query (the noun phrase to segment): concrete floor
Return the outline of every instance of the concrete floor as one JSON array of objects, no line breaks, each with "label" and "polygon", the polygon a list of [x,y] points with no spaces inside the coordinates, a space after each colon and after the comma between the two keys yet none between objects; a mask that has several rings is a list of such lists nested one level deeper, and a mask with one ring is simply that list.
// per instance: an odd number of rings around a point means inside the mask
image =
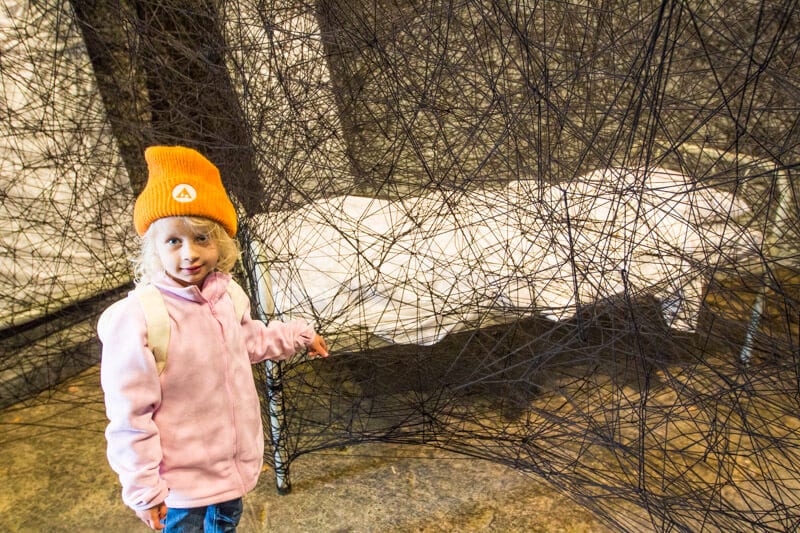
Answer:
[{"label": "concrete floor", "polygon": [[[596,518],[542,481],[498,465],[421,446],[365,444],[333,452],[311,453],[292,462],[292,493],[282,496],[276,493],[272,471],[266,471],[256,489],[246,499],[240,532],[451,532],[608,532]],[[51,391],[0,411],[0,453],[4,483],[0,496],[0,530],[16,532],[84,532],[92,531],[131,532],[148,530],[120,501],[117,479],[105,461],[103,431],[106,423],[96,366]]]}]

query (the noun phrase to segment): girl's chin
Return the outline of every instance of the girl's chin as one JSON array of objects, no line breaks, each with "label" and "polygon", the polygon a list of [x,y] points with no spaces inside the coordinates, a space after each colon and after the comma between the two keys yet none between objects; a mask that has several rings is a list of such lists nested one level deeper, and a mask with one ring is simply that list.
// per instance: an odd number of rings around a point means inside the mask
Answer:
[{"label": "girl's chin", "polygon": [[201,274],[199,270],[195,273],[188,273],[182,272],[179,274],[169,274],[169,277],[178,283],[183,286],[188,286],[192,285],[201,286],[206,276]]}]

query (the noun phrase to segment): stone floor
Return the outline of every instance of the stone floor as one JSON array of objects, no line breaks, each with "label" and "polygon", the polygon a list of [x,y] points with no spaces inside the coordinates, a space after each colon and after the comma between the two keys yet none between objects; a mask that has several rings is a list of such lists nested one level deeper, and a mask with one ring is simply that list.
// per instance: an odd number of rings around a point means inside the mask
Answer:
[{"label": "stone floor", "polygon": [[[257,487],[246,499],[240,532],[451,532],[603,532],[608,531],[594,516],[540,480],[487,462],[423,447],[376,444],[365,444],[331,452],[311,453],[292,462],[292,493],[278,496],[271,471],[266,471]],[[0,453],[4,483],[0,496],[0,530],[16,532],[86,532],[90,531],[131,532],[148,530],[120,501],[117,480],[105,461],[103,431],[105,423],[97,366],[92,368],[52,391],[0,411]]]}]

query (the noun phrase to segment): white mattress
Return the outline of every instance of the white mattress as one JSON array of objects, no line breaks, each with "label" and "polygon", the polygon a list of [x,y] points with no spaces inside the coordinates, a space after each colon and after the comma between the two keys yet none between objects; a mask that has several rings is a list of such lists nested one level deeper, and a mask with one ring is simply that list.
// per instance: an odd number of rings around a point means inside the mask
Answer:
[{"label": "white mattress", "polygon": [[341,196],[310,204],[299,210],[260,215],[252,221],[258,241],[255,247],[261,269],[269,273],[277,314],[283,318],[303,318],[315,323],[330,341],[334,350],[353,349],[380,340],[390,343],[429,345],[456,331],[537,315],[560,321],[572,317],[579,308],[627,291],[633,298],[648,294],[661,300],[664,318],[671,327],[690,331],[695,327],[707,278],[718,263],[730,263],[755,254],[762,235],[735,222],[749,210],[746,204],[725,191],[699,188],[682,174],[661,169],[605,169],[585,175],[565,185],[539,189],[536,181],[515,181],[498,191],[435,191],[428,195],[391,202],[354,196]]}]

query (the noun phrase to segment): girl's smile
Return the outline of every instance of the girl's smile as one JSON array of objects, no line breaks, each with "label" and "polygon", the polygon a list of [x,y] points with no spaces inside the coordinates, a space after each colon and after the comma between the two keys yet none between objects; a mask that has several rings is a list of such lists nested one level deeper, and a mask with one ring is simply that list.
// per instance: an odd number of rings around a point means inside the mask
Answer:
[{"label": "girl's smile", "polygon": [[219,251],[216,240],[210,238],[207,233],[197,233],[182,217],[167,217],[158,221],[156,240],[156,247],[160,259],[167,275],[183,286],[195,285],[200,287],[207,276],[216,269],[219,258]]}]

